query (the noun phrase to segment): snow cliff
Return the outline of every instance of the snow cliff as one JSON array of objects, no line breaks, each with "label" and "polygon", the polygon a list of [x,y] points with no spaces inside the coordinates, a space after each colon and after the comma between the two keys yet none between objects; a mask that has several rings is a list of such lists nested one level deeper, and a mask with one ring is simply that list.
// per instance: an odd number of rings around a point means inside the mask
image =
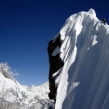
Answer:
[{"label": "snow cliff", "polygon": [[52,54],[53,56],[60,52],[60,57],[63,61],[64,62],[64,66],[54,73],[53,76],[58,75],[55,81],[55,83],[57,86],[57,95],[56,100],[55,109],[108,109],[109,107],[109,25],[104,23],[104,22],[99,20],[96,16],[95,10],[91,9],[87,12],[80,12],[76,14],[71,15],[66,21],[64,25],[59,32],[62,43],[61,47],[57,51],[57,47]]},{"label": "snow cliff", "polygon": [[32,86],[30,87],[21,85],[18,81],[17,82],[13,76],[14,75],[11,71],[8,65],[3,63],[1,63],[0,66],[0,109],[48,109],[51,105],[51,107],[53,106],[53,102],[48,99],[48,93],[49,91],[48,86],[48,82],[43,84],[44,85],[39,86],[35,87],[37,86]]}]

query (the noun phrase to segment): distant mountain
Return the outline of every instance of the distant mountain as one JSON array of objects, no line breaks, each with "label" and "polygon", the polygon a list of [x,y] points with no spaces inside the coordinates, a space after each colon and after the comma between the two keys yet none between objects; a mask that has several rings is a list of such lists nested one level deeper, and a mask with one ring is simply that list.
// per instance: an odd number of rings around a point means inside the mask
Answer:
[{"label": "distant mountain", "polygon": [[10,70],[9,66],[7,64],[1,63],[0,66],[0,109],[47,109],[51,106],[53,106],[53,102],[48,99],[48,93],[49,91],[48,86],[48,82],[43,84],[44,85],[38,86],[32,86],[30,87],[21,85],[18,81],[17,82],[13,76],[13,74]]},{"label": "distant mountain", "polygon": [[[84,11],[71,15],[66,21],[63,27],[61,28],[57,37],[49,42],[48,52],[49,54],[51,68],[50,71],[52,73],[52,77],[50,74],[51,88],[51,98],[53,97],[55,100],[55,92],[53,92],[52,88],[57,89],[55,109],[109,109],[109,26],[106,22],[105,20],[99,20],[96,16],[96,12],[92,9],[91,8],[88,12],[84,12]],[[54,84],[53,78],[55,78],[55,85]],[[64,65],[59,63],[61,62],[60,61],[64,63]],[[55,87],[56,84],[57,87]]]}]

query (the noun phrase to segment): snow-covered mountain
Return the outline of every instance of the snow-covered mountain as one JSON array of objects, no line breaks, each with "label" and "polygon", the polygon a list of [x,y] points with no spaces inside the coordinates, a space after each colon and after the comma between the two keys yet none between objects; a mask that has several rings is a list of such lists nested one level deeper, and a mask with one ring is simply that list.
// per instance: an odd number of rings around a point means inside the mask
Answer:
[{"label": "snow-covered mountain", "polygon": [[[50,43],[60,39],[62,41],[58,42],[56,42],[58,46],[53,48],[48,48],[50,49],[54,49],[53,51],[51,50],[49,56],[52,58],[48,61],[52,61],[52,59],[54,59],[52,64],[57,64],[50,69],[53,74],[49,76],[51,77],[50,78],[54,77],[50,81],[50,82],[54,82],[54,78],[55,78],[55,86],[54,83],[50,83],[51,85],[51,90],[55,93],[56,93],[56,98],[55,109],[108,109],[109,107],[109,81],[108,83],[109,75],[109,26],[105,21],[105,20],[102,21],[97,18],[94,10],[92,9],[91,9],[87,12],[80,12],[70,16],[66,21],[64,25],[60,30],[58,36],[60,38],[55,38],[55,40],[52,40]],[[48,83],[46,83],[40,86],[32,86],[30,87],[22,85],[17,81],[14,79],[13,74],[7,64],[0,63],[0,109],[52,109],[53,105],[53,101],[49,100],[48,95],[49,91],[48,87]],[[55,94],[54,95],[50,94],[51,98],[55,98]],[[53,88],[58,91],[53,91],[53,90],[52,88]]]},{"label": "snow-covered mountain", "polygon": [[[81,12],[71,15],[66,21],[64,25],[60,30],[59,34],[61,42],[62,42],[61,46],[57,46],[52,53],[52,56],[55,56],[60,53],[60,57],[64,64],[61,68],[57,71],[51,76],[57,76],[55,83],[57,86],[57,93],[56,100],[55,109],[109,109],[109,25],[104,21],[106,20],[100,21],[96,16],[95,10],[91,9],[87,12]],[[56,38],[52,41],[53,44],[55,42]]]},{"label": "snow-covered mountain", "polygon": [[1,63],[0,66],[0,109],[47,109],[51,106],[53,106],[53,102],[48,99],[48,93],[49,91],[48,86],[48,82],[43,84],[44,85],[39,86],[35,87],[37,86],[32,86],[30,87],[21,85],[19,82],[14,79],[13,74],[10,69],[8,65],[3,63]]}]

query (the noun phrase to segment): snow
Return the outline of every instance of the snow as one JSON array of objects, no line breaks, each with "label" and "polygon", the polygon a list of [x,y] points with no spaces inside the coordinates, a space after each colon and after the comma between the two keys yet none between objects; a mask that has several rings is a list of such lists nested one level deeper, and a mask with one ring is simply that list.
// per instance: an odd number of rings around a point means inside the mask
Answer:
[{"label": "snow", "polygon": [[96,45],[98,41],[97,40],[97,35],[94,35],[93,37],[92,46]]},{"label": "snow", "polygon": [[15,79],[13,76],[14,74],[11,70],[9,66],[7,64],[1,63],[0,66],[0,109],[48,109],[51,105],[53,108],[53,101],[50,101],[48,97],[49,90],[48,86],[48,82],[44,83],[43,85],[37,86],[32,85],[31,87],[26,86],[22,85],[17,81]]},{"label": "snow", "polygon": [[61,36],[61,40],[63,40],[62,46],[61,47],[58,51],[62,51],[60,56],[61,58],[64,62],[64,66],[53,75],[58,74],[59,74],[55,82],[56,82],[58,88],[57,89],[57,95],[56,100],[55,109],[108,109],[109,105],[109,87],[108,89],[109,84],[108,80],[109,76],[109,24],[104,25],[96,16],[96,12],[92,9],[91,8],[88,12],[82,11],[78,13],[72,15],[68,18],[63,26],[60,30],[59,33]]}]

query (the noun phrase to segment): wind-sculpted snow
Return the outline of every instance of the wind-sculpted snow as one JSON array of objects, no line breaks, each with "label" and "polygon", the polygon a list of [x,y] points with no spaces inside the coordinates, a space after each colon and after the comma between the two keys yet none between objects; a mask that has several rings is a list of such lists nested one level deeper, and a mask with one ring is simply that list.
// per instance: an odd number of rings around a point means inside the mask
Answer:
[{"label": "wind-sculpted snow", "polygon": [[96,12],[92,9],[91,9],[87,12],[80,12],[76,14],[70,16],[66,21],[64,25],[59,32],[61,40],[62,40],[62,44],[59,51],[60,52],[60,56],[64,63],[64,64],[65,65],[52,75],[54,76],[58,75],[55,81],[55,83],[57,86],[57,95],[56,100],[55,109],[108,109],[109,107],[109,26],[102,21],[100,21],[96,16]]},{"label": "wind-sculpted snow", "polygon": [[53,101],[50,101],[48,98],[48,93],[49,91],[48,86],[48,82],[40,86],[31,86],[31,87],[20,85],[20,83],[19,83],[14,79],[13,74],[10,69],[8,65],[3,63],[1,63],[0,66],[0,109],[48,109],[49,107],[53,107]]}]

